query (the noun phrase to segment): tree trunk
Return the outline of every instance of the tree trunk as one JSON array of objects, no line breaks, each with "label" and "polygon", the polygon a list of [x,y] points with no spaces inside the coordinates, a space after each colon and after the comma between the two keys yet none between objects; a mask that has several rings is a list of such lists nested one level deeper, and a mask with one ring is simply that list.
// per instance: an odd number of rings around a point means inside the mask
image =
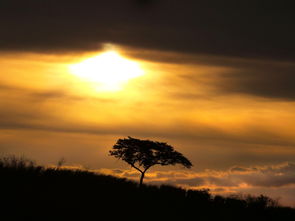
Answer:
[{"label": "tree trunk", "polygon": [[142,187],[144,177],[145,173],[146,172],[142,172],[141,175],[140,180],[139,187]]}]

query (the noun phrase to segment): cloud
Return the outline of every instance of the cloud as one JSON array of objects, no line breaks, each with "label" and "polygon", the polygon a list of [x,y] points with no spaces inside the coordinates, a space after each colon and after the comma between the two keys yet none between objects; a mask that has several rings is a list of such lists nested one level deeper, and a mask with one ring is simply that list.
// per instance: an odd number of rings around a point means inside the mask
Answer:
[{"label": "cloud", "polygon": [[146,50],[142,51],[131,48],[126,48],[126,55],[151,61],[158,65],[159,69],[166,73],[165,80],[162,84],[169,84],[171,88],[168,95],[174,99],[195,100],[216,100],[231,96],[250,97],[260,101],[266,100],[271,101],[286,101],[293,102],[295,98],[295,90],[292,84],[294,81],[294,74],[295,66],[294,61],[282,61],[274,59],[248,58],[244,58],[195,54],[173,53],[154,50]]},{"label": "cloud", "polygon": [[[119,102],[118,100],[75,95],[63,90],[49,89],[40,90],[24,88],[6,84],[0,84],[0,96],[4,96],[0,103],[0,129],[6,129],[39,130],[41,131],[84,134],[101,134],[124,135],[124,136],[133,135],[139,137],[165,137],[165,139],[178,139],[183,141],[188,140],[194,143],[199,143],[199,146],[209,144],[219,146],[217,152],[225,151],[224,146],[230,146],[233,152],[233,146],[239,146],[238,150],[245,154],[246,149],[251,152],[251,148],[244,146],[249,144],[256,145],[271,145],[289,148],[294,147],[294,140],[283,134],[278,133],[275,129],[269,129],[261,126],[255,122],[250,121],[247,125],[242,123],[243,131],[236,130],[228,127],[226,121],[223,127],[218,127],[218,125],[208,123],[195,119],[193,123],[184,119],[175,119],[170,124],[170,117],[168,123],[164,121],[162,115],[157,116],[162,119],[161,123],[151,122],[147,116],[138,114],[137,123],[131,122],[127,122],[119,118],[118,120],[110,122],[107,114],[103,112],[106,119],[101,115],[98,121],[84,122],[75,117],[82,111],[76,110],[74,119],[69,118],[69,111],[60,111],[67,108],[74,109],[75,105],[83,106],[95,103],[96,105],[90,107],[98,112],[101,107],[113,109]],[[137,112],[139,113],[145,110],[146,106],[138,107]],[[103,122],[108,121],[108,126]],[[241,144],[244,144],[243,148]]]},{"label": "cloud", "polygon": [[270,166],[258,169],[259,170],[253,170],[252,172],[248,172],[244,174],[239,174],[241,175],[235,174],[236,178],[243,180],[246,183],[252,186],[265,187],[279,187],[288,185],[295,184],[295,164],[293,163],[286,163],[286,164],[275,166]]},{"label": "cloud", "polygon": [[75,122],[70,122],[62,117],[64,116],[60,111],[64,106],[76,104],[74,103],[94,102],[102,104],[111,103],[115,101],[112,99],[87,96],[83,96],[75,95],[63,90],[57,89],[31,89],[8,84],[0,84],[0,96],[1,100],[0,105],[0,129],[5,130],[5,129],[22,130],[36,130],[52,132],[97,134],[95,133],[104,134],[108,134],[113,132],[113,131],[104,127],[87,125],[86,127],[83,123],[77,121]]},{"label": "cloud", "polygon": [[256,96],[273,99],[295,101],[295,89],[292,83],[295,81],[295,77],[294,73],[295,69],[295,65],[289,63],[281,64],[277,64],[273,62],[268,63],[264,63],[257,65],[249,64],[249,66],[244,66],[243,68],[237,69],[227,73],[223,73],[218,76],[219,81],[216,84],[217,88],[223,95],[224,93],[231,94],[240,94]]},{"label": "cloud", "polygon": [[29,0],[25,1],[19,0],[2,0],[0,10],[0,24],[2,28],[0,32],[0,49],[5,50],[14,50],[21,51],[26,50],[46,52],[53,51],[97,50],[102,43],[108,42],[140,48],[153,49],[191,53],[249,57],[268,57],[280,59],[294,59],[295,53],[293,41],[295,33],[293,28],[294,24],[293,1],[284,1],[284,3],[270,2],[266,5],[260,4],[256,2],[238,3],[232,0],[226,2],[214,1],[200,1],[188,0],[184,1],[158,0],[149,1],[145,0],[138,1],[132,0],[125,1],[109,0],[105,1],[83,0],[53,0],[47,1]]},{"label": "cloud", "polygon": [[[294,196],[295,178],[295,163],[289,162],[265,166],[256,166],[250,167],[236,166],[226,170],[206,170],[202,172],[188,171],[183,170],[167,171],[151,170],[153,171],[147,173],[145,182],[149,184],[154,184],[158,185],[163,184],[168,184],[180,186],[187,188],[198,188],[196,189],[209,188],[215,194],[231,194],[236,193],[269,194],[273,197],[277,198],[281,198],[282,203],[290,205],[295,205]],[[108,174],[114,175],[131,179],[136,181],[140,178],[138,172],[133,170],[123,170],[119,174],[115,168],[113,173],[111,169],[108,169]],[[290,200],[290,195],[287,194],[293,194],[293,200]]]},{"label": "cloud", "polygon": [[[148,182],[157,183],[168,183],[180,185],[197,186],[205,186],[232,187],[239,187],[243,184],[244,185],[255,187],[281,187],[295,184],[295,163],[289,162],[281,164],[268,166],[244,167],[236,166],[227,170],[222,171],[220,170],[207,170],[203,172],[187,171],[153,171],[147,175]],[[108,174],[114,174],[123,177],[131,178],[138,177],[138,172],[133,170],[129,170],[107,169]]]},{"label": "cloud", "polygon": [[[242,59],[232,57],[232,58],[208,56],[198,56],[177,54],[169,55],[162,53],[160,60],[165,65],[171,69],[170,83],[173,87],[173,83],[178,82],[178,90],[170,91],[170,96],[176,99],[195,100],[216,100],[232,96],[251,97],[258,101],[268,100],[269,101],[282,101],[293,102],[295,99],[295,90],[292,83],[295,79],[294,74],[295,66],[294,62],[283,62],[276,60]],[[156,58],[156,52],[149,52],[147,56],[155,54]],[[172,63],[178,64],[172,70]]]},{"label": "cloud", "polygon": [[258,169],[254,167],[253,168],[249,168],[237,166],[235,166],[229,169],[231,170],[229,171],[234,172],[250,172]]},{"label": "cloud", "polygon": [[82,97],[78,97],[72,96],[67,93],[66,92],[59,89],[59,90],[50,89],[46,90],[31,89],[13,85],[11,84],[6,84],[0,83],[0,93],[4,93],[9,96],[9,93],[12,93],[21,95],[24,97],[30,97],[33,99],[38,99],[40,100],[64,98],[69,99],[82,99]]}]

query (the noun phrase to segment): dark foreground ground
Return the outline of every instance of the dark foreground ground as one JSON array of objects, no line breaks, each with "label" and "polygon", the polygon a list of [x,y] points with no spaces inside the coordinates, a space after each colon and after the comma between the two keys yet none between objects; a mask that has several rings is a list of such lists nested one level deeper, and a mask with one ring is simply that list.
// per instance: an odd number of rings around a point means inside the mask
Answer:
[{"label": "dark foreground ground", "polygon": [[1,185],[0,189],[1,203],[1,220],[34,220],[47,221],[68,220],[72,221],[77,220],[90,221],[103,220],[159,220],[163,221],[176,220],[199,220],[203,221],[210,220],[277,220],[282,221],[295,220],[295,209],[278,206],[275,201],[265,196],[229,197],[213,196],[206,190],[194,191],[168,186],[145,186],[138,188],[137,183],[109,176],[99,175],[85,171],[54,168],[46,168],[35,165],[27,161],[15,159],[1,159],[0,164],[0,179]]}]

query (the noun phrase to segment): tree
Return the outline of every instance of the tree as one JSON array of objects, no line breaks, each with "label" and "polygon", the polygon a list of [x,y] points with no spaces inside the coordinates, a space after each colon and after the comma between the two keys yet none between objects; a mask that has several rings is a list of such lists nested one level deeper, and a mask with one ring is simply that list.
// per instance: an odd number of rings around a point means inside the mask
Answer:
[{"label": "tree", "polygon": [[191,168],[192,164],[189,160],[180,153],[174,150],[172,146],[171,146],[166,143],[154,141],[146,140],[142,140],[130,137],[122,139],[119,139],[113,147],[113,149],[109,151],[110,155],[122,160],[126,162],[141,173],[140,182],[139,186],[141,187],[144,179],[145,173],[149,168],[155,165],[163,165],[161,166],[170,165],[180,164],[187,168]]}]

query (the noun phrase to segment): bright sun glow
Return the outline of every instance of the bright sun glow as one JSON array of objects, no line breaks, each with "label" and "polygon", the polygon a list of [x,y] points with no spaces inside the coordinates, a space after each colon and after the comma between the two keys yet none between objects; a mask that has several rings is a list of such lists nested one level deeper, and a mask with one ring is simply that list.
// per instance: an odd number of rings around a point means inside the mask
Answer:
[{"label": "bright sun glow", "polygon": [[144,71],[141,69],[139,64],[135,62],[122,57],[117,52],[113,51],[109,51],[103,53],[99,55],[85,60],[81,62],[76,64],[70,65],[70,72],[75,75],[93,83],[97,83],[97,89],[104,91],[116,91],[122,89],[122,86],[127,83],[130,79],[138,77],[143,75]]}]

